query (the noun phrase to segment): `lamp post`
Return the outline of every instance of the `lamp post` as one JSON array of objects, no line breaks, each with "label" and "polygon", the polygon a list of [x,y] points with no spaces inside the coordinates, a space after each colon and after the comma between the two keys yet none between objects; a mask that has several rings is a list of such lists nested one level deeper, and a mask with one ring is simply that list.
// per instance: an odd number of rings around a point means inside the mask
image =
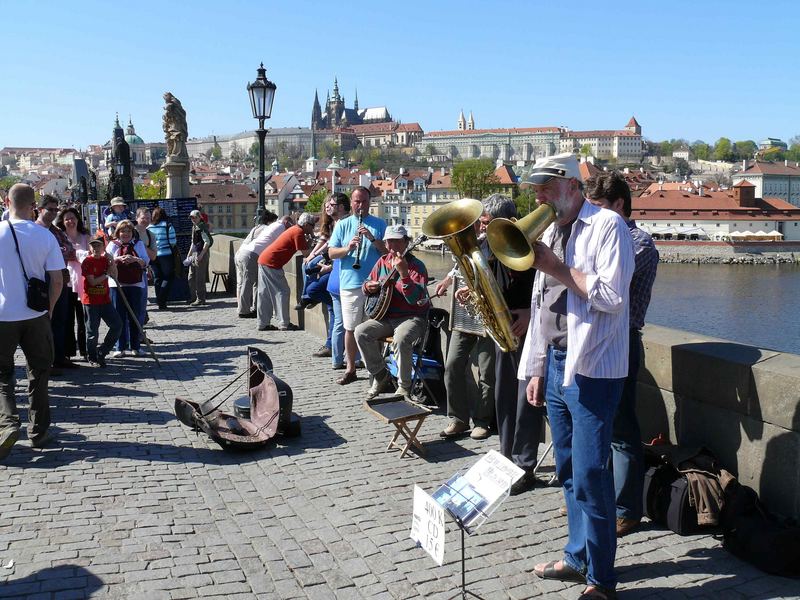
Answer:
[{"label": "lamp post", "polygon": [[266,78],[266,71],[262,62],[257,71],[258,75],[255,81],[247,84],[247,90],[250,98],[253,117],[259,121],[259,127],[256,131],[259,139],[259,186],[258,195],[257,222],[260,222],[261,217],[265,211],[265,151],[264,147],[266,132],[263,121],[270,118],[276,89],[276,85]]}]

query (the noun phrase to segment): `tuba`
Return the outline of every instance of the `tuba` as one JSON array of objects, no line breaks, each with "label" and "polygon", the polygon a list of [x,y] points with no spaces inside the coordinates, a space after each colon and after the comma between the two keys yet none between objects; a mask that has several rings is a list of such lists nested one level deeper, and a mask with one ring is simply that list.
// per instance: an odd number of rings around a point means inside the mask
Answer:
[{"label": "tuba", "polygon": [[467,198],[451,202],[434,211],[423,223],[422,232],[428,239],[441,239],[447,244],[457,261],[470,290],[469,307],[481,321],[487,332],[504,352],[514,351],[518,345],[518,340],[511,330],[512,317],[496,281],[479,246],[474,224],[483,213],[483,206],[480,201]]},{"label": "tuba", "polygon": [[487,241],[492,252],[499,261],[509,268],[516,271],[524,271],[530,269],[534,264],[535,256],[532,245],[556,219],[555,209],[549,204],[544,203],[522,219],[516,221],[502,218],[493,219],[489,224],[486,231]]}]

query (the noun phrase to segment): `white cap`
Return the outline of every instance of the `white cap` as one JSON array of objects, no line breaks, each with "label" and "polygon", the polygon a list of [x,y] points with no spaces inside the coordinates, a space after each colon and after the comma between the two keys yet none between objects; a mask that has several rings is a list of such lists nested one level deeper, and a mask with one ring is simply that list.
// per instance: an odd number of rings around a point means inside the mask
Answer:
[{"label": "white cap", "polygon": [[568,179],[573,178],[582,181],[578,163],[576,156],[571,153],[565,153],[538,159],[533,167],[527,182],[537,185],[544,185],[553,177]]},{"label": "white cap", "polygon": [[399,239],[408,239],[409,237],[407,231],[405,227],[401,225],[393,225],[386,228],[383,238],[384,240]]}]

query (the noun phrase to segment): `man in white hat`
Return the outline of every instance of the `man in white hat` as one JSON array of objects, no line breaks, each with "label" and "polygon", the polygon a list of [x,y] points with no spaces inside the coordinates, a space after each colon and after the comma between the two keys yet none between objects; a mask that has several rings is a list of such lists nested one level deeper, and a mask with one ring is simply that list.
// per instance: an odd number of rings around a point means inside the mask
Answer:
[{"label": "man in white hat", "polygon": [[518,374],[519,379],[531,377],[527,389],[528,402],[537,407],[546,404],[551,429],[558,477],[563,487],[568,516],[569,538],[561,560],[538,564],[533,568],[538,577],[587,583],[581,600],[616,598],[614,564],[616,545],[615,500],[612,475],[608,467],[614,418],[628,371],[628,305],[629,287],[634,267],[633,243],[625,221],[612,211],[594,205],[585,199],[577,160],[573,154],[560,154],[536,161],[530,177],[539,204],[548,203],[556,210],[556,220],[534,246],[536,275],[531,299],[531,317]]},{"label": "man in white hat", "polygon": [[407,397],[411,396],[412,360],[412,347],[425,333],[430,302],[427,292],[428,275],[425,265],[410,252],[405,254],[410,240],[404,225],[387,226],[383,239],[388,251],[376,263],[362,287],[365,296],[378,295],[384,286],[391,289],[391,300],[385,315],[380,320],[370,319],[356,326],[354,333],[357,344],[367,368],[373,377],[373,383],[368,393],[368,398],[373,398],[385,391],[391,391],[392,381],[383,359],[380,340],[392,336],[394,354],[398,369],[398,393]]}]

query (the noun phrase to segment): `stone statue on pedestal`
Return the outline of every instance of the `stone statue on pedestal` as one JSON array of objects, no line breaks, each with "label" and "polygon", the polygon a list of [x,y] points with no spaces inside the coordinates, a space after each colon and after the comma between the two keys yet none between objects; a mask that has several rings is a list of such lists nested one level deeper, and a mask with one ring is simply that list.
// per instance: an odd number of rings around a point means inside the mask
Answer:
[{"label": "stone statue on pedestal", "polygon": [[189,189],[189,158],[186,146],[186,142],[188,138],[188,130],[185,111],[180,101],[170,92],[166,92],[163,97],[165,101],[164,112],[162,119],[162,125],[167,146],[167,159],[163,166],[167,174],[167,198],[185,198],[190,196]]}]

